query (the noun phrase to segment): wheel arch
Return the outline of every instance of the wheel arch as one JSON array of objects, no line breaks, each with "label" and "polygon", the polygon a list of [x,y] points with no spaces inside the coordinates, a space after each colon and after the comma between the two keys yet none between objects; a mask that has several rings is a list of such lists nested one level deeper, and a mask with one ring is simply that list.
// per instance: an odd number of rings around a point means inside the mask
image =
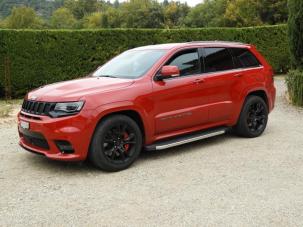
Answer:
[{"label": "wheel arch", "polygon": [[266,92],[263,88],[259,87],[254,87],[256,88],[246,90],[246,91],[241,94],[243,94],[240,99],[238,103],[238,105],[236,105],[236,111],[235,111],[230,125],[236,125],[240,116],[240,114],[244,105],[245,102],[249,96],[253,96],[254,95],[262,98],[265,102],[268,108],[269,108],[270,103],[269,102],[268,96]]},{"label": "wheel arch", "polygon": [[[252,96],[257,96],[263,99],[266,104],[269,110],[269,102],[267,94],[264,90],[260,89],[252,91],[251,91],[246,95],[245,99],[247,99],[247,97]],[[244,105],[245,100],[243,103]]]},{"label": "wheel arch", "polygon": [[150,136],[149,132],[152,130],[151,126],[148,121],[147,117],[148,117],[146,113],[141,111],[140,110],[140,109],[133,105],[129,102],[120,102],[116,103],[112,103],[108,105],[101,106],[95,110],[95,121],[94,132],[100,123],[105,119],[111,116],[120,114],[125,115],[129,117],[135,121],[138,125],[142,133],[144,143],[149,136]]},{"label": "wheel arch", "polygon": [[115,111],[108,113],[100,118],[97,125],[99,124],[105,119],[111,116],[118,115],[124,115],[129,117],[136,122],[140,129],[142,133],[144,139],[146,133],[145,130],[145,128],[142,117],[141,117],[140,113],[135,110],[131,109],[127,109],[125,110]]}]

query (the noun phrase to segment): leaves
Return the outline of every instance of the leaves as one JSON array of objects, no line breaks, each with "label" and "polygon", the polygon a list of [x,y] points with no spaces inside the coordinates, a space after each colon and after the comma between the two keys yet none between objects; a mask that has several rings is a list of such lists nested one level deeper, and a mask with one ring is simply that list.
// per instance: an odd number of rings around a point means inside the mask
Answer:
[{"label": "leaves", "polygon": [[35,28],[35,29],[44,27],[43,26],[43,22],[42,18],[38,17],[33,9],[28,7],[20,7],[16,8],[13,8],[11,15],[6,18],[4,22],[5,23],[5,27],[10,28],[16,29],[27,28]]},{"label": "leaves", "polygon": [[286,78],[286,83],[288,88],[288,92],[290,99],[291,100],[293,104],[301,106],[303,106],[303,72],[299,70],[290,70]]},{"label": "leaves", "polygon": [[299,68],[303,71],[303,1],[301,0],[289,0],[289,14],[288,27],[289,41],[291,53],[292,62],[294,66],[294,67]]},{"label": "leaves", "polygon": [[53,14],[51,18],[51,26],[54,28],[72,28],[75,26],[76,22],[76,20],[73,15],[70,11],[69,9],[62,7],[58,9],[53,13]]},{"label": "leaves", "polygon": [[[46,21],[42,27],[61,28],[70,27],[81,28],[88,28],[92,29],[101,28],[172,28],[193,27],[197,28],[202,27],[238,27],[285,23],[288,15],[287,7],[287,0],[205,0],[196,6],[191,8],[186,4],[175,1],[135,0],[124,1],[120,3],[118,0],[114,1],[94,0],[2,0],[0,3],[0,18],[9,15],[12,6],[20,6],[24,5],[32,7],[38,15],[41,15]],[[71,12],[76,21],[65,11],[59,11],[60,16],[56,9],[63,6]],[[3,23],[0,23],[0,27],[4,27]],[[55,19],[49,19],[51,16]]]}]

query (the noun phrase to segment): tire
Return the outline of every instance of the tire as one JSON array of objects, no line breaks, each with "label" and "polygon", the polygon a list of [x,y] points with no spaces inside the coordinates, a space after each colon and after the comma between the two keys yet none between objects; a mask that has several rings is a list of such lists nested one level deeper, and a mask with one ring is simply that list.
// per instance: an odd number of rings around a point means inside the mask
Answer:
[{"label": "tire", "polygon": [[267,125],[268,117],[268,107],[264,100],[261,97],[252,95],[247,97],[242,109],[241,113],[236,126],[234,127],[234,131],[235,131],[237,135],[248,138],[254,138],[260,136],[264,131]]},{"label": "tire", "polygon": [[142,148],[142,133],[140,129],[135,121],[129,117],[124,115],[114,115],[106,118],[98,125],[96,129],[90,145],[89,156],[90,161],[98,168],[102,170],[111,172],[123,170],[127,168],[136,160],[140,153]]}]

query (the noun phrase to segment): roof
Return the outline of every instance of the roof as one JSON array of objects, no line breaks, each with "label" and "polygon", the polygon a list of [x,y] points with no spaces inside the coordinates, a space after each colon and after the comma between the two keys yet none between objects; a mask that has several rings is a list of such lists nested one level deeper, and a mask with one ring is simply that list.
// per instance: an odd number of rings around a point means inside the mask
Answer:
[{"label": "roof", "polygon": [[162,49],[167,50],[174,49],[182,47],[191,46],[195,46],[199,45],[204,46],[209,46],[236,47],[243,47],[249,45],[247,44],[246,44],[238,42],[220,41],[191,41],[193,42],[179,43],[173,43],[161,44],[144,46],[136,48],[134,49],[139,50],[158,49]]}]

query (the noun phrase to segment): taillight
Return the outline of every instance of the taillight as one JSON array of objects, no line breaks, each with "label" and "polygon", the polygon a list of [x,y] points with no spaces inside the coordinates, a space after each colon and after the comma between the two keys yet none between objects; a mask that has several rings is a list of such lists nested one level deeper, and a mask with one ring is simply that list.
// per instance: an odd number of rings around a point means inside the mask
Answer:
[{"label": "taillight", "polygon": [[270,65],[269,70],[269,72],[272,77],[274,76],[274,71],[272,67]]},{"label": "taillight", "polygon": [[270,65],[267,71],[266,75],[269,79],[271,83],[274,83],[274,71],[272,67]]}]

